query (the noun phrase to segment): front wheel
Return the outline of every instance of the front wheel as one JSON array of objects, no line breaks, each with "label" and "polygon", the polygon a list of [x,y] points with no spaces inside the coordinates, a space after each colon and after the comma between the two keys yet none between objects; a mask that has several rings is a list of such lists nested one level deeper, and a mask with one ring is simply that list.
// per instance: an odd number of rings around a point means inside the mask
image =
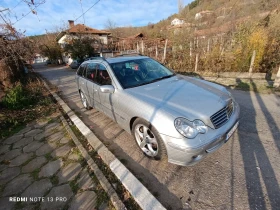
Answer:
[{"label": "front wheel", "polygon": [[137,144],[144,154],[149,157],[158,160],[164,159],[167,155],[166,149],[164,144],[158,132],[157,131],[151,124],[144,120],[140,119],[136,119],[134,123],[133,122],[133,127],[132,129],[135,140]]},{"label": "front wheel", "polygon": [[83,92],[81,90],[80,92],[80,96],[82,103],[84,107],[84,108],[89,109],[90,109],[90,107],[86,98]]}]

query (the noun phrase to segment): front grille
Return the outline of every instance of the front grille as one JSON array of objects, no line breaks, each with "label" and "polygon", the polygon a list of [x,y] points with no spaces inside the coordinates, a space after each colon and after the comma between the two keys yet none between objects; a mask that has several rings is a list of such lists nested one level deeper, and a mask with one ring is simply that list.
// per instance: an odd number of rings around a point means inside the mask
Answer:
[{"label": "front grille", "polygon": [[210,117],[211,121],[216,129],[220,127],[226,123],[229,119],[233,112],[233,102],[231,99],[228,103],[228,105]]}]

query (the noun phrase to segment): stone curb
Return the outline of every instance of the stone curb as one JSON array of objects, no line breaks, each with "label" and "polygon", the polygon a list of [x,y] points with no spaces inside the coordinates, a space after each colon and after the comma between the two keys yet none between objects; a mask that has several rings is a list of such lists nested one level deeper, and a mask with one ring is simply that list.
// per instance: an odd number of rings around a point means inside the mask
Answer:
[{"label": "stone curb", "polygon": [[[148,190],[125,166],[121,163],[95,135],[79,118],[61,98],[49,88],[48,84],[43,80],[43,83],[65,112],[78,129],[84,136],[88,141],[89,143],[99,155],[105,163],[109,166],[111,170],[121,182],[130,193],[134,199],[143,210],[148,210],[155,209],[159,210],[166,209]],[[92,164],[93,161],[90,161],[90,164]]]}]

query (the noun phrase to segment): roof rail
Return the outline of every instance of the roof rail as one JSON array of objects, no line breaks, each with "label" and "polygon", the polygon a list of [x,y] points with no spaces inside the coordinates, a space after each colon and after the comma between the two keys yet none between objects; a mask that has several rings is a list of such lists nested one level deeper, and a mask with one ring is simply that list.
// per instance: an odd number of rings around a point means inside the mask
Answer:
[{"label": "roof rail", "polygon": [[144,56],[142,54],[138,53],[133,53],[131,54],[122,54],[114,56],[115,57],[122,57],[135,56]]},{"label": "roof rail", "polygon": [[124,51],[121,51],[119,55],[113,57],[131,56],[144,56],[137,50],[128,50]]},{"label": "roof rail", "polygon": [[90,58],[86,58],[85,61],[94,60],[102,60],[106,61],[106,58],[102,57],[88,57]]}]

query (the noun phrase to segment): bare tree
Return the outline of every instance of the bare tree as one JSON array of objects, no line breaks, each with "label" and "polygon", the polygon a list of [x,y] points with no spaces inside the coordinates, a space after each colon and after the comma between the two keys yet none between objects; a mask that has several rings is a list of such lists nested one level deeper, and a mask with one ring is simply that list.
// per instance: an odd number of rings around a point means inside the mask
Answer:
[{"label": "bare tree", "polygon": [[[34,55],[34,42],[30,39],[24,35],[24,33],[17,31],[10,19],[2,12],[9,10],[9,8],[0,11],[0,18],[5,23],[0,25],[0,83],[0,87],[2,90],[11,86],[17,81],[20,81],[24,74],[25,66],[24,62],[31,60]],[[27,4],[30,9],[30,12],[24,15],[19,19],[17,19],[16,23],[22,19],[30,13],[36,14],[35,10],[37,7],[45,2],[45,0],[38,1],[30,0],[23,0],[23,2]]]},{"label": "bare tree", "polygon": [[104,28],[111,32],[113,36],[118,37],[120,37],[121,33],[118,27],[117,26],[116,21],[115,23],[112,19],[108,19],[105,24],[104,26],[106,27]]}]

